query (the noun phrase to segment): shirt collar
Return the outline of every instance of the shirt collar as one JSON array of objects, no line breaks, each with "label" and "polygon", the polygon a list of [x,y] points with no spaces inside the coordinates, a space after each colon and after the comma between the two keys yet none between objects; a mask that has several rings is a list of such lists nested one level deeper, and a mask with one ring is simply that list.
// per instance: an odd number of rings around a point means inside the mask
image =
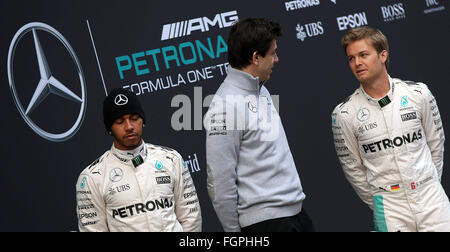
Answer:
[{"label": "shirt collar", "polygon": [[127,163],[131,161],[131,160],[139,155],[144,159],[146,158],[147,154],[147,150],[146,145],[144,141],[142,141],[142,143],[140,146],[133,150],[120,150],[115,147],[113,143],[113,146],[112,144],[111,151],[116,158],[125,163]]},{"label": "shirt collar", "polygon": [[236,69],[230,66],[229,66],[227,70],[228,73],[226,78],[225,81],[228,81],[233,85],[240,88],[250,91],[259,91],[260,89],[260,84],[259,77],[254,77],[250,74],[246,72]]},{"label": "shirt collar", "polygon": [[382,98],[380,98],[376,99],[367,94],[362,86],[362,84],[360,84],[360,89],[361,91],[367,99],[369,101],[374,103],[378,103],[381,107],[383,107],[390,103],[392,100],[393,102],[393,96],[395,87],[393,81],[393,80],[388,74],[390,88],[387,94]]}]

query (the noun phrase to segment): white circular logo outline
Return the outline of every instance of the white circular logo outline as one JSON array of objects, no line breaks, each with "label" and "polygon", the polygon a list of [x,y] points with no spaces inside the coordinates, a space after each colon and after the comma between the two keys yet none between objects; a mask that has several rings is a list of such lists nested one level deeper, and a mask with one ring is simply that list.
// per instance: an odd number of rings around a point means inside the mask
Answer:
[{"label": "white circular logo outline", "polygon": [[366,108],[361,108],[358,112],[357,117],[359,121],[363,122],[368,120],[369,118],[370,120],[370,111]]},{"label": "white circular logo outline", "polygon": [[128,103],[128,99],[127,96],[126,96],[122,94],[118,94],[115,98],[114,101],[116,105],[121,106],[126,105]]},{"label": "white circular logo outline", "polygon": [[117,182],[121,181],[124,175],[123,170],[120,168],[115,168],[111,170],[109,176],[111,182]]},{"label": "white circular logo outline", "polygon": [[251,112],[256,113],[257,111],[257,106],[254,104],[250,102],[248,102],[248,107]]},{"label": "white circular logo outline", "polygon": [[[39,22],[32,22],[23,26],[17,31],[12,40],[9,49],[7,67],[9,84],[13,99],[22,117],[32,130],[45,139],[55,142],[62,142],[67,140],[74,136],[81,126],[84,119],[87,103],[87,93],[86,84],[80,61],[76,55],[75,52],[69,43],[62,34],[52,27],[46,24]],[[56,134],[45,131],[35,124],[26,114],[17,94],[13,74],[13,67],[15,50],[21,38],[29,32],[33,31],[35,29],[45,31],[51,34],[61,42],[69,53],[76,66],[78,75],[80,80],[82,100],[80,110],[75,124],[68,130],[62,133]]]}]

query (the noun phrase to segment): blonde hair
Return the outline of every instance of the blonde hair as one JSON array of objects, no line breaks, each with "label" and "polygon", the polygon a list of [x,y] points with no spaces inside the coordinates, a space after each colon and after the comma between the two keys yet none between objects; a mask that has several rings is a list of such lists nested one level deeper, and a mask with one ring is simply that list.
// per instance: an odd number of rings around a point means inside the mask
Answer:
[{"label": "blonde hair", "polygon": [[390,63],[389,59],[389,49],[388,40],[386,36],[378,29],[373,28],[366,26],[352,29],[343,35],[341,42],[342,47],[344,50],[345,55],[346,53],[346,49],[349,44],[362,39],[367,39],[376,50],[378,54],[385,50],[388,52],[388,55],[385,64],[386,68],[388,68]]}]

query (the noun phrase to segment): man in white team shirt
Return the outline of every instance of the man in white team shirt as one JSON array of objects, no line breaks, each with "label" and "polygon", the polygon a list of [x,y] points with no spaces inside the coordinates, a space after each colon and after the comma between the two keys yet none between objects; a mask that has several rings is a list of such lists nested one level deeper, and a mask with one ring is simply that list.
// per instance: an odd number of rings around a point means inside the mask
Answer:
[{"label": "man in white team shirt", "polygon": [[114,89],[105,100],[103,106],[104,123],[109,134],[113,136],[113,144],[110,150],[106,151],[103,155],[81,173],[76,186],[77,209],[78,223],[80,231],[177,231],[201,231],[202,224],[200,207],[195,188],[188,169],[179,153],[169,148],[143,143],[142,134],[145,121],[145,114],[135,94],[123,89]]},{"label": "man in white team shirt", "polygon": [[332,126],[336,151],[345,175],[359,196],[374,212],[375,230],[380,231],[450,231],[450,203],[440,183],[443,165],[444,142],[445,138],[441,119],[435,98],[425,84],[391,78],[387,72],[389,61],[389,51],[387,39],[381,31],[368,27],[360,27],[349,31],[342,37],[342,45],[348,59],[351,70],[360,83],[360,87],[349,97],[335,108],[332,114]]}]

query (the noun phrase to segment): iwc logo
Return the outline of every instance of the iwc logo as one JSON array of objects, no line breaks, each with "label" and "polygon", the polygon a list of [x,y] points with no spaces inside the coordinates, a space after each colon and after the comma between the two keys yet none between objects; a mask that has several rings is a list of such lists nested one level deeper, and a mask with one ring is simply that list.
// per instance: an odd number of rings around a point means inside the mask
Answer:
[{"label": "iwc logo", "polygon": [[[16,106],[26,123],[40,136],[50,141],[59,142],[65,141],[74,136],[82,124],[84,118],[87,102],[86,85],[81,65],[74,51],[68,41],[54,28],[46,24],[37,22],[33,22],[25,25],[17,31],[13,38],[9,48],[7,63],[7,70],[10,89]],[[31,114],[50,94],[57,95],[74,102],[78,103],[80,108],[76,121],[70,129],[62,133],[51,133],[42,129],[31,118]],[[36,83],[28,83],[31,85],[37,85],[30,101],[25,109],[20,101],[15,82],[14,61],[16,51],[19,43],[28,33],[32,33],[37,61],[39,69],[19,69],[20,72],[35,71],[39,71],[40,75],[40,80]],[[81,88],[81,97],[73,92],[63,83],[57,79],[58,73],[53,73],[50,68],[42,46],[38,36],[38,32],[45,32],[54,36],[65,48],[68,52],[74,64],[75,69],[78,75]]]}]

